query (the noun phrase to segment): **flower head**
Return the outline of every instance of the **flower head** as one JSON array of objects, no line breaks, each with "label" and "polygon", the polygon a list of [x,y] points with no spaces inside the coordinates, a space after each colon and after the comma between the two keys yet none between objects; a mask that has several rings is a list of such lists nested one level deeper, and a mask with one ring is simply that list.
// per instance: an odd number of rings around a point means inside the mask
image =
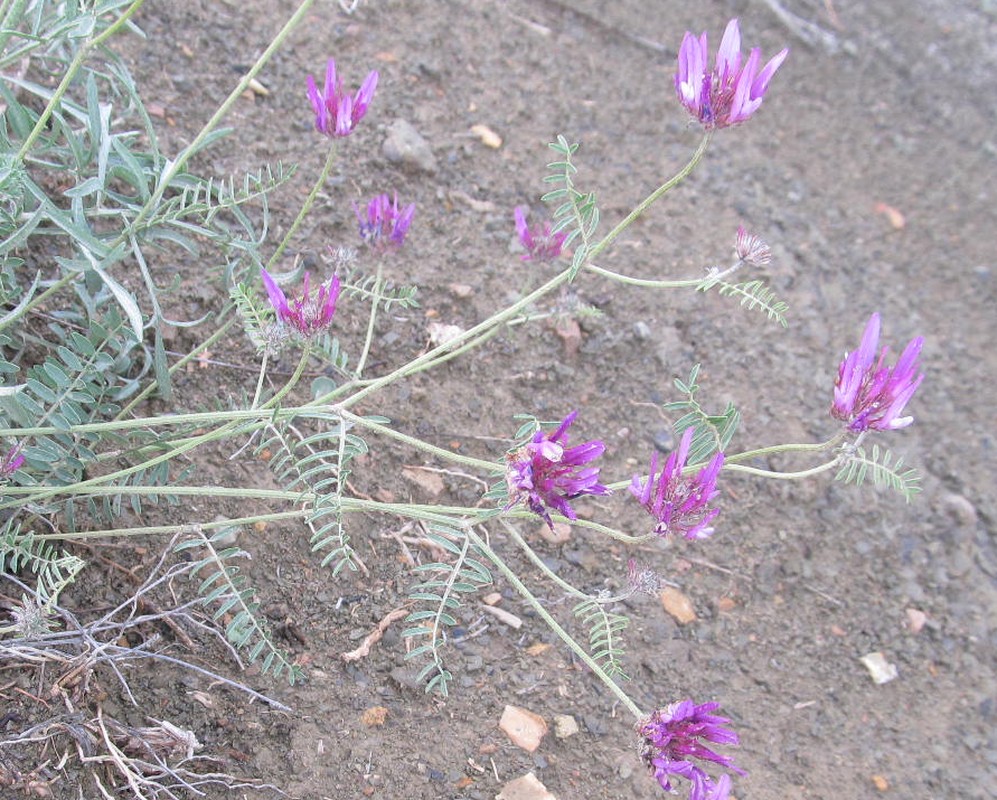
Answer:
[{"label": "flower head", "polygon": [[753,234],[749,234],[743,226],[738,226],[735,242],[735,254],[740,261],[755,266],[762,266],[771,262],[772,255],[769,246],[759,237]]},{"label": "flower head", "polygon": [[737,19],[732,19],[727,26],[720,44],[712,71],[706,71],[709,57],[706,31],[698,38],[686,31],[679,52],[675,84],[679,99],[692,115],[709,129],[726,127],[746,121],[760,106],[771,79],[788,54],[788,49],[783,49],[760,70],[761,50],[753,47],[746,61],[742,63],[740,35]]},{"label": "flower head", "polygon": [[22,452],[22,448],[21,444],[17,444],[10,450],[0,458],[0,478],[6,479],[13,475],[25,462],[25,457]]},{"label": "flower head", "polygon": [[684,700],[655,711],[639,726],[644,760],[664,790],[672,792],[671,776],[682,776],[691,782],[689,800],[726,800],[730,790],[730,778],[726,773],[715,781],[699,766],[689,759],[712,762],[742,775],[747,774],[734,765],[730,757],[720,755],[701,743],[736,745],[740,742],[737,734],[727,727],[729,719],[712,714],[720,707],[718,703],[695,704],[690,700]]},{"label": "flower head", "polygon": [[400,210],[396,193],[392,201],[387,194],[381,194],[371,199],[367,205],[365,218],[358,206],[354,203],[354,209],[358,220],[361,239],[373,249],[383,252],[391,248],[400,248],[413,219],[416,207],[413,203]]},{"label": "flower head", "polygon": [[337,79],[335,63],[334,59],[328,59],[324,91],[319,91],[312,75],[307,76],[308,96],[315,113],[315,126],[318,131],[331,138],[349,136],[364,116],[375,92],[379,76],[377,71],[371,71],[355,95],[343,92],[341,79]]},{"label": "flower head", "polygon": [[718,452],[707,465],[694,477],[684,477],[682,473],[685,467],[695,428],[688,428],[683,435],[678,448],[670,454],[660,474],[656,479],[657,465],[657,454],[652,454],[649,476],[644,483],[637,474],[633,478],[629,490],[657,521],[655,532],[661,536],[679,532],[686,538],[692,540],[705,538],[713,534],[713,528],[708,525],[719,513],[719,509],[708,507],[710,502],[718,496],[716,481],[724,460],[724,454]]},{"label": "flower head", "polygon": [[831,410],[832,416],[847,423],[850,430],[858,432],[870,429],[893,430],[908,426],[914,421],[912,416],[899,416],[923,380],[923,374],[916,374],[919,367],[917,360],[923,344],[923,337],[916,337],[909,342],[894,366],[890,368],[883,365],[889,350],[885,346],[876,358],[880,329],[879,313],[873,313],[866,326],[859,348],[845,356],[839,367]]},{"label": "flower head", "polygon": [[567,235],[564,231],[554,233],[550,222],[545,222],[542,228],[538,226],[532,232],[526,223],[526,214],[528,209],[524,206],[514,208],[514,218],[519,239],[526,252],[522,257],[523,262],[533,260],[543,262],[551,262],[555,260],[561,255]]},{"label": "flower head", "polygon": [[327,283],[321,284],[313,297],[310,288],[310,274],[305,272],[301,298],[290,301],[265,268],[261,268],[261,275],[271,303],[276,312],[278,320],[303,337],[310,337],[322,332],[330,326],[335,312],[336,302],[340,292],[340,282],[338,276],[333,276]]},{"label": "flower head", "polygon": [[582,495],[607,495],[611,490],[598,482],[599,467],[580,468],[596,459],[604,452],[605,446],[602,441],[595,440],[567,448],[567,431],[579,413],[573,410],[550,435],[539,430],[527,444],[508,456],[506,479],[510,499],[508,508],[522,500],[553,529],[553,525],[548,508],[553,509],[569,519],[576,519],[576,514],[567,501]]}]

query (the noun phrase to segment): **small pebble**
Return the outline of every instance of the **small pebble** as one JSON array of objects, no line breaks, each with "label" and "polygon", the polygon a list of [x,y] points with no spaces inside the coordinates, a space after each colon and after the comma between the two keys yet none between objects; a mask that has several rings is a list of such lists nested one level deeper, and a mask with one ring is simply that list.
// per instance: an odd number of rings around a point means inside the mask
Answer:
[{"label": "small pebble", "polygon": [[382,146],[382,153],[387,160],[393,163],[397,163],[431,174],[436,172],[436,161],[429,144],[410,123],[404,120],[399,119],[388,125],[388,134]]},{"label": "small pebble", "polygon": [[495,800],[556,800],[555,796],[549,791],[532,771],[525,775],[504,784],[499,794],[495,796]]},{"label": "small pebble", "polygon": [[570,737],[579,733],[580,729],[578,723],[572,715],[556,714],[553,719],[555,737],[559,739],[565,739]]},{"label": "small pebble", "polygon": [[652,442],[656,450],[663,453],[670,453],[675,447],[676,442],[673,434],[670,429],[660,429],[654,433]]},{"label": "small pebble", "polygon": [[507,705],[504,710],[498,726],[509,738],[514,745],[532,753],[537,749],[548,730],[547,722],[541,716],[521,707]]}]

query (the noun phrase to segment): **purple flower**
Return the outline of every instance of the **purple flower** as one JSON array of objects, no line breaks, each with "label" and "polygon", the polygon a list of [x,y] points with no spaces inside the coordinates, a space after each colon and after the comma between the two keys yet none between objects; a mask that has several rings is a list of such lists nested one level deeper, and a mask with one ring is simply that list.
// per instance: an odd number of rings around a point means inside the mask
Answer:
[{"label": "purple flower", "polygon": [[265,268],[261,268],[261,275],[271,303],[280,321],[304,337],[310,337],[322,332],[330,326],[335,312],[336,302],[340,292],[340,280],[335,274],[329,282],[320,285],[314,297],[311,293],[309,272],[305,273],[301,299],[289,300]]},{"label": "purple flower", "polygon": [[717,453],[709,463],[694,477],[683,477],[682,473],[686,465],[689,450],[694,434],[694,428],[688,428],[683,435],[679,447],[670,454],[655,486],[657,467],[657,454],[652,454],[649,475],[645,483],[637,474],[633,478],[629,490],[657,521],[655,533],[661,536],[678,532],[690,540],[708,538],[714,531],[708,524],[719,514],[719,509],[708,508],[708,504],[719,495],[715,482],[725,459],[723,453]]},{"label": "purple flower", "polygon": [[735,254],[739,261],[756,266],[762,266],[771,262],[772,255],[769,246],[759,237],[753,234],[749,234],[743,226],[738,226],[735,242]]},{"label": "purple flower", "polygon": [[704,31],[698,39],[689,32],[685,33],[679,52],[675,86],[680,101],[707,129],[722,128],[746,121],[760,106],[771,79],[788,54],[788,49],[783,49],[760,70],[761,50],[753,47],[746,62],[742,63],[740,33],[737,19],[732,19],[727,26],[720,44],[712,71],[707,71],[708,55],[707,35]]},{"label": "purple flower", "polygon": [[4,455],[0,459],[0,478],[6,479],[12,476],[25,462],[25,458],[22,452],[21,444],[17,444]]},{"label": "purple flower", "polygon": [[521,257],[523,261],[533,260],[543,262],[551,262],[555,260],[561,255],[567,235],[564,231],[554,233],[550,222],[545,222],[542,228],[538,227],[531,231],[526,222],[527,207],[521,206],[514,209],[514,217],[519,240],[527,252]]},{"label": "purple flower", "polygon": [[313,76],[309,75],[307,79],[308,95],[316,116],[315,123],[316,129],[330,138],[348,136],[363,118],[372,99],[379,77],[377,71],[371,71],[355,95],[343,92],[341,80],[337,79],[334,59],[329,58],[324,88],[321,93],[317,88]]},{"label": "purple flower", "polygon": [[579,468],[595,460],[604,452],[605,446],[602,441],[595,440],[567,448],[567,431],[579,412],[573,410],[551,435],[539,430],[526,445],[508,456],[506,479],[510,497],[507,509],[524,499],[531,510],[538,515],[553,529],[553,525],[548,508],[553,509],[569,519],[577,519],[576,514],[567,501],[582,495],[608,495],[610,490],[598,482],[599,467]]},{"label": "purple flower", "polygon": [[359,224],[360,235],[364,242],[373,249],[383,252],[391,248],[400,248],[413,219],[416,207],[413,203],[400,210],[396,192],[392,201],[387,194],[378,195],[369,201],[366,210],[366,218],[362,215],[359,207],[354,203],[354,208]]},{"label": "purple flower", "polygon": [[665,791],[673,792],[670,779],[673,775],[686,778],[691,782],[689,800],[726,800],[730,790],[730,777],[724,773],[715,781],[700,767],[692,762],[691,758],[716,763],[741,775],[747,774],[732,763],[732,759],[714,752],[702,743],[738,745],[739,739],[736,733],[727,727],[729,719],[712,714],[720,707],[718,703],[695,704],[690,700],[684,700],[655,711],[640,725],[639,733],[643,740],[643,759]]},{"label": "purple flower", "polygon": [[923,337],[916,337],[909,342],[893,368],[883,366],[889,349],[885,346],[876,357],[880,331],[880,316],[873,312],[867,324],[858,350],[848,353],[840,364],[834,390],[834,398],[831,410],[832,416],[848,423],[848,429],[858,432],[869,430],[894,430],[908,426],[914,421],[912,416],[899,416],[923,380],[923,373],[915,375],[918,369],[917,360],[923,344]]}]

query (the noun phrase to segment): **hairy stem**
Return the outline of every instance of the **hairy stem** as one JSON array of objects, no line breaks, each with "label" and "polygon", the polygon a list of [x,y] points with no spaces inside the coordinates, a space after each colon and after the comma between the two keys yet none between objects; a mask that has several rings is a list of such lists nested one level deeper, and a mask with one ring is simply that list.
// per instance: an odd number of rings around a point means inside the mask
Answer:
[{"label": "hairy stem", "polygon": [[684,167],[670,179],[656,189],[640,203],[598,243],[592,247],[588,254],[589,262],[611,243],[653,204],[662,196],[687,177],[698,164],[705,153],[712,138],[712,131],[707,131],[693,155]]},{"label": "hairy stem", "polygon": [[382,260],[378,258],[375,280],[372,291],[371,308],[364,344],[354,372],[354,380],[360,380],[371,347],[382,288]]},{"label": "hairy stem", "polygon": [[517,575],[485,541],[467,525],[465,531],[470,540],[475,546],[503,575],[550,628],[634,715],[638,719],[643,719],[646,715],[616,682],[608,676],[598,663],[568,633],[544,607],[520,579]]},{"label": "hairy stem", "polygon": [[292,224],[276,249],[266,264],[268,272],[279,259],[309,212],[315,200],[318,193],[325,184],[335,162],[336,150],[335,141],[329,149],[325,162],[317,179]]}]

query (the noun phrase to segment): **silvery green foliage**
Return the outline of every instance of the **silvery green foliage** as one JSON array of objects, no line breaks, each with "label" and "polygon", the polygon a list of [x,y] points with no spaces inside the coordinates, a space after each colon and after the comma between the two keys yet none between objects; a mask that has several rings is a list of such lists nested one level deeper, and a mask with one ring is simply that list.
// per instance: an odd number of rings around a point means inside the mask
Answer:
[{"label": "silvery green foliage", "polygon": [[37,538],[32,532],[22,530],[13,518],[8,518],[0,537],[0,574],[22,574],[22,579],[26,579],[25,572],[31,573],[35,577],[31,595],[22,595],[21,605],[12,610],[12,620],[18,636],[30,637],[48,632],[50,628],[50,607],[57,602],[60,592],[73,581],[86,564],[83,560],[64,551],[59,550],[47,540]]},{"label": "silvery green foliage", "polygon": [[[95,426],[120,418],[153,380],[164,398],[171,396],[171,378],[162,329],[192,327],[205,319],[172,319],[165,309],[179,279],[163,277],[163,265],[194,256],[231,287],[261,264],[260,249],[269,231],[268,195],[292,176],[295,168],[276,163],[242,176],[214,179],[181,167],[161,150],[155,128],[128,69],[95,39],[116,25],[131,0],[97,0],[88,3],[27,0],[4,4],[0,26],[0,106],[0,341],[0,429],[33,431],[16,442],[27,461],[0,490],[0,511],[8,523],[0,543],[0,568],[38,567],[36,599],[52,598],[83,567],[20,532],[18,524],[25,514],[58,515],[59,527],[68,533],[96,523],[111,524],[127,508],[141,515],[144,502],[173,501],[166,487],[187,477],[165,445],[193,434],[193,426],[99,430]],[[267,645],[253,600],[224,560],[216,553],[217,567],[200,587],[212,601],[234,602],[235,620],[228,633],[234,642],[266,660],[268,669],[296,674]],[[88,492],[59,490],[112,471],[117,476]],[[226,131],[214,131],[183,155],[187,158],[219,141]],[[234,310],[231,304],[218,315],[219,326]]]},{"label": "silvery green foliage", "polygon": [[547,167],[551,174],[544,177],[544,182],[559,185],[541,197],[544,202],[559,202],[553,213],[554,221],[553,232],[568,231],[564,249],[574,247],[571,278],[573,279],[587,259],[600,219],[600,213],[593,193],[583,193],[575,187],[573,176],[578,172],[571,159],[580,144],[569,143],[564,136],[558,135],[556,142],[549,143],[549,147],[560,156],[560,160],[549,163]]},{"label": "silvery green foliage", "polygon": [[[318,424],[307,428],[308,421],[302,420],[271,425],[256,452],[267,453],[268,463],[278,481],[289,491],[301,491],[301,504],[307,509],[306,523],[312,532],[311,543],[313,552],[324,551],[322,566],[332,565],[334,575],[345,568],[353,571],[358,568],[348,532],[343,521],[342,502],[353,459],[368,452],[365,440],[350,431],[351,425],[334,414],[317,411],[310,415],[310,420]],[[387,418],[367,417],[371,421],[388,423]]]},{"label": "silvery green foliage", "polygon": [[700,404],[696,397],[700,387],[697,382],[701,365],[695,364],[686,380],[674,378],[674,385],[681,394],[686,395],[685,399],[663,404],[663,410],[685,412],[673,425],[676,435],[680,435],[691,426],[696,429],[689,451],[688,458],[689,464],[698,464],[704,462],[716,453],[727,449],[740,423],[741,417],[740,413],[729,401],[722,414],[708,414]]},{"label": "silvery green foliage", "polygon": [[762,280],[755,280],[734,284],[721,280],[717,280],[707,277],[697,288],[703,291],[707,291],[714,286],[720,286],[718,291],[721,296],[729,296],[738,299],[741,306],[748,310],[757,309],[765,313],[769,320],[776,322],[784,328],[788,327],[788,321],[784,313],[789,309],[788,304],[778,298],[775,293]]},{"label": "silvery green foliage", "polygon": [[624,679],[630,680],[623,669],[622,660],[624,653],[622,635],[629,623],[629,618],[611,611],[597,598],[591,598],[574,605],[573,614],[589,629],[589,653],[610,677],[618,676]]},{"label": "silvery green foliage", "polygon": [[862,485],[868,477],[874,485],[888,488],[900,492],[908,503],[921,491],[919,472],[915,468],[905,467],[904,457],[897,457],[888,449],[873,445],[869,453],[861,446],[846,449],[842,456],[846,460],[834,478],[846,484]]},{"label": "silvery green foliage", "polygon": [[443,559],[417,566],[414,571],[423,579],[409,591],[409,597],[419,606],[404,619],[408,627],[401,632],[413,646],[406,656],[407,660],[426,661],[418,674],[418,680],[426,682],[426,692],[434,691],[444,696],[448,695],[453,675],[446,666],[443,651],[449,637],[448,631],[458,625],[458,614],[464,597],[475,593],[493,581],[486,561],[471,543],[465,532],[443,526],[435,526],[424,534],[437,547]]},{"label": "silvery green foliage", "polygon": [[301,667],[293,663],[287,653],[275,645],[269,626],[259,612],[260,605],[254,588],[250,587],[235,560],[250,558],[247,552],[228,543],[230,537],[239,531],[224,526],[209,536],[199,529],[194,529],[191,537],[176,546],[175,551],[186,551],[197,560],[189,575],[191,579],[201,576],[197,591],[203,605],[212,608],[212,618],[216,623],[229,616],[225,626],[226,636],[230,643],[244,654],[250,664],[259,662],[261,670],[277,677],[284,673],[291,684],[304,678]]}]

